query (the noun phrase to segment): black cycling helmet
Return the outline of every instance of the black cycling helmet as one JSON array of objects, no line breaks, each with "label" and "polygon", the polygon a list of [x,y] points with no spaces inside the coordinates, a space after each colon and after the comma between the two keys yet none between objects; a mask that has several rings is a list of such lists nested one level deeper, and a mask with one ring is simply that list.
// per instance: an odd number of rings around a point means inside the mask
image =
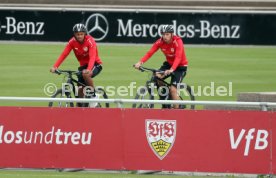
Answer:
[{"label": "black cycling helmet", "polygon": [[161,33],[174,33],[174,30],[172,25],[163,25],[161,29]]},{"label": "black cycling helmet", "polygon": [[87,33],[87,29],[85,25],[81,23],[77,23],[79,24],[75,24],[73,28],[73,31],[74,33],[79,32],[83,32]]}]

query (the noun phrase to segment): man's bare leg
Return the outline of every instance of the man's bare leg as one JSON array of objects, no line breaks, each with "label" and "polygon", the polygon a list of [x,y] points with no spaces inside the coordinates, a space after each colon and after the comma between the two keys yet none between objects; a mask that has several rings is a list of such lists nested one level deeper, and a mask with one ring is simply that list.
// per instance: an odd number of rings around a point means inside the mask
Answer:
[{"label": "man's bare leg", "polygon": [[[177,92],[177,88],[176,87],[172,85],[170,88],[170,93],[173,101],[174,100],[180,100],[180,99]],[[173,107],[174,109],[178,109],[179,108],[179,104],[174,104]]]},{"label": "man's bare leg", "polygon": [[[78,86],[78,98],[83,98],[84,97],[83,88],[82,86]],[[82,107],[82,103],[77,103],[77,107]]]},{"label": "man's bare leg", "polygon": [[92,74],[83,74],[83,77],[87,86],[91,87],[91,89],[93,93],[94,94],[95,94],[94,91],[95,93],[94,89],[94,85],[93,81],[91,77]]}]

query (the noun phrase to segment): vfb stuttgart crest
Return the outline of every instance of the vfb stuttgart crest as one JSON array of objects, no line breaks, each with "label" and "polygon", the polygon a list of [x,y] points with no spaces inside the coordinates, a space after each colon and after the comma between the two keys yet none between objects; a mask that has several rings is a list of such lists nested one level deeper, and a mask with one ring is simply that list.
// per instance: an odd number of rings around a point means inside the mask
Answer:
[{"label": "vfb stuttgart crest", "polygon": [[149,145],[157,157],[161,160],[167,155],[173,146],[175,140],[176,134],[176,120],[146,120],[146,134]]}]

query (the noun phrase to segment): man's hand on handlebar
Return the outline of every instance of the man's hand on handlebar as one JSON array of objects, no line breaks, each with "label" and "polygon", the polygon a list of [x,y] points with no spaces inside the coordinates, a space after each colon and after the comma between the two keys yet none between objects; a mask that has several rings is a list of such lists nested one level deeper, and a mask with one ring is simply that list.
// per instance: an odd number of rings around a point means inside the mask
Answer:
[{"label": "man's hand on handlebar", "polygon": [[137,62],[134,66],[135,69],[139,69],[142,65],[142,62],[138,61],[140,62]]},{"label": "man's hand on handlebar", "polygon": [[173,73],[173,71],[171,68],[170,70],[166,70],[161,72],[156,72],[155,76],[161,79]]},{"label": "man's hand on handlebar", "polygon": [[57,69],[56,67],[52,67],[50,70],[51,73],[55,73]]},{"label": "man's hand on handlebar", "polygon": [[165,76],[169,75],[173,73],[173,69],[168,69],[170,70],[165,70],[164,73]]}]

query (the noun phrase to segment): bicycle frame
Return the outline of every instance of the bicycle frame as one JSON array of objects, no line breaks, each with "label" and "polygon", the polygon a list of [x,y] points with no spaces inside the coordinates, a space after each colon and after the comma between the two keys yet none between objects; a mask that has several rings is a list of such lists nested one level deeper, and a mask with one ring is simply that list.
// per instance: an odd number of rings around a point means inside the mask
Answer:
[{"label": "bicycle frame", "polygon": [[[148,89],[151,90],[150,84],[153,83],[156,87],[157,85],[157,88],[162,86],[166,86],[169,90],[170,88],[173,85],[167,82],[163,79],[156,77],[155,74],[159,71],[157,70],[153,71],[153,70],[147,70],[149,69],[147,68],[142,67],[144,68],[142,69],[147,69],[145,70],[143,71],[147,71],[146,70],[149,71],[153,72],[152,73],[151,79],[147,81],[146,82],[146,86],[148,86]],[[165,96],[165,99],[168,99],[170,97],[170,93],[167,93],[169,94]],[[160,85],[159,87],[158,82],[158,81],[162,83],[164,85]],[[151,92],[153,91],[148,91]]]},{"label": "bicycle frame", "polygon": [[[74,71],[58,71],[57,74],[61,74],[63,72],[67,72],[68,74],[68,78],[66,82],[66,83],[71,85],[72,86],[72,90],[75,97],[78,97],[78,95],[76,95],[76,91],[75,84],[79,85],[78,86],[84,87],[88,86],[85,84],[80,82],[73,78],[73,74],[77,74],[75,75],[79,74]],[[67,87],[69,86],[65,86]],[[65,88],[67,89],[69,88]]]},{"label": "bicycle frame", "polygon": [[[64,74],[67,80],[66,79],[66,84],[68,84],[69,85],[62,86],[62,88],[58,90],[57,91],[52,97],[56,97],[60,95],[60,93],[63,98],[64,96],[62,95],[64,91],[67,98],[72,98],[71,95],[74,94],[74,97],[79,98],[79,95],[77,89],[78,91],[79,87],[86,87],[88,86],[84,83],[80,82],[75,79],[73,75],[81,75],[82,71],[61,70],[56,70],[55,73],[59,75],[62,74]],[[90,93],[84,93],[84,97],[86,98],[101,97],[108,99],[108,97],[103,89],[99,88],[100,89],[92,89],[88,88],[89,89],[91,90],[87,91]],[[90,107],[91,104],[93,108],[94,107],[102,107],[100,103],[94,102],[91,102],[87,103],[80,103],[82,104],[78,106],[81,107]],[[74,107],[74,106],[73,102],[69,102],[70,106],[70,107]],[[49,107],[51,107],[53,106],[53,102],[49,102]],[[109,103],[105,103],[105,107],[107,108],[109,107]],[[78,85],[78,88],[74,86]],[[83,88],[86,89],[88,89],[87,88]],[[77,105],[79,104],[78,102]]]},{"label": "bicycle frame", "polygon": [[[161,96],[159,89],[163,86],[164,86],[170,90],[171,86],[176,86],[165,81],[165,79],[156,77],[156,73],[164,73],[164,71],[148,68],[142,66],[138,69],[143,72],[145,71],[152,72],[152,75],[150,79],[146,81],[146,87],[149,94],[149,98],[152,99],[154,99],[154,97],[152,93],[152,82],[155,86],[159,87],[158,90],[158,95],[159,95],[161,100],[172,100],[170,91],[162,94]],[[190,100],[195,100],[192,90],[190,86],[184,83],[181,83],[185,85],[180,85],[180,87],[180,89],[185,89],[185,93],[186,91]],[[141,95],[137,93],[135,97],[135,99],[144,99],[144,96]],[[164,104],[163,103],[162,108],[170,108],[173,106]],[[182,99],[187,96],[179,96],[179,98],[181,101]],[[184,105],[179,105],[180,108],[186,108],[186,106]],[[194,105],[191,105],[191,109],[195,109]],[[153,108],[153,105],[150,105],[150,106],[146,108]],[[133,104],[133,108],[136,108],[136,104]],[[137,106],[139,107],[139,108],[143,106],[141,105]],[[140,91],[143,93],[146,91]],[[170,74],[173,75],[174,75],[174,73]],[[185,87],[183,88],[181,88],[181,87]],[[177,88],[178,90],[178,85]],[[161,86],[160,84],[161,82]]]}]

